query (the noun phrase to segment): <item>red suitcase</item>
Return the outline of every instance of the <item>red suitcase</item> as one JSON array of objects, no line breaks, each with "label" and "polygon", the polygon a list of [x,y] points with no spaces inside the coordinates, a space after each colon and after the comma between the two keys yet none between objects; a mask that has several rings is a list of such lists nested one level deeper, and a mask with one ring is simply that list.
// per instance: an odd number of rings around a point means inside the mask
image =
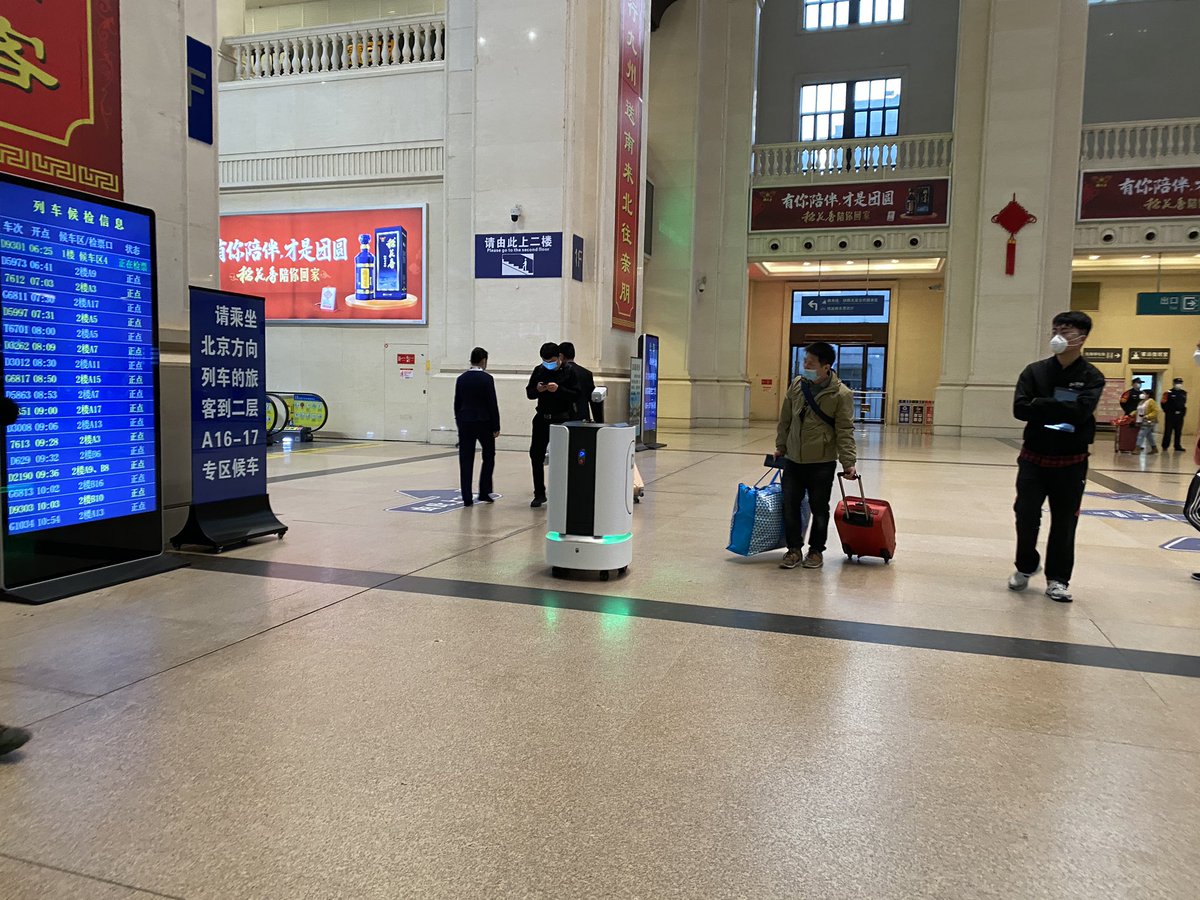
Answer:
[{"label": "red suitcase", "polygon": [[866,498],[861,476],[854,476],[860,487],[860,498],[847,497],[844,486],[845,474],[839,474],[838,480],[842,495],[835,512],[836,525],[843,549],[849,559],[856,557],[880,557],[887,563],[894,557],[896,548],[896,529],[892,510],[889,503],[883,500]]}]

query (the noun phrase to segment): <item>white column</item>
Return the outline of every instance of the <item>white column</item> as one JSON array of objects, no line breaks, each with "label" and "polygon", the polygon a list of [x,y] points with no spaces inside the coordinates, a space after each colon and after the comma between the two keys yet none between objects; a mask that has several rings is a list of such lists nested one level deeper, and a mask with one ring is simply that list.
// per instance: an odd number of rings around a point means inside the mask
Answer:
[{"label": "white column", "polygon": [[[936,397],[937,432],[980,436],[1013,432],[1020,426],[1011,416],[1012,390],[1019,372],[1031,360],[1047,354],[1049,321],[1055,313],[1069,308],[1087,28],[1087,0],[981,0],[961,5],[955,124],[955,152],[951,190],[951,232],[946,275],[946,316],[942,378]],[[1018,234],[1015,275],[1004,274],[1008,234],[990,220],[1015,196],[1039,220]]]},{"label": "white column", "polygon": [[741,0],[680,0],[669,9],[652,40],[650,92],[650,176],[656,187],[656,228],[653,255],[646,269],[645,329],[661,336],[661,418],[687,424],[740,424],[749,418],[749,389],[745,373],[747,321],[747,287],[746,266],[749,178],[755,66],[756,7]]}]

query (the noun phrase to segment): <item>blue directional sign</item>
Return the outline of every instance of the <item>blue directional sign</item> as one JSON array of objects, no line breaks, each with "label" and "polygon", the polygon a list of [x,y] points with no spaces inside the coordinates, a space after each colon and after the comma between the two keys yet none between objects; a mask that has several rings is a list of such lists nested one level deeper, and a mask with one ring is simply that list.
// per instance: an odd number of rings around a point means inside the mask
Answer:
[{"label": "blue directional sign", "polygon": [[523,278],[561,278],[563,273],[563,232],[539,232],[516,234],[486,234],[476,235],[475,259],[475,278],[480,279]]},{"label": "blue directional sign", "polygon": [[[419,499],[415,502],[403,506],[387,509],[393,512],[405,512],[425,514],[440,514],[465,507],[460,489],[439,490],[435,489],[415,489],[396,492]],[[493,492],[492,497],[497,500],[502,496]]]},{"label": "blue directional sign", "polygon": [[1137,315],[1200,315],[1200,291],[1188,292],[1140,292],[1137,296]]},{"label": "blue directional sign", "polygon": [[812,319],[834,317],[882,318],[886,316],[888,311],[888,291],[856,291],[852,292],[814,291],[812,292],[796,292],[794,303],[801,319]]},{"label": "blue directional sign", "polygon": [[189,36],[186,43],[186,53],[188,96],[188,137],[209,145],[213,144],[214,124],[215,92],[213,81],[213,52],[210,46]]}]

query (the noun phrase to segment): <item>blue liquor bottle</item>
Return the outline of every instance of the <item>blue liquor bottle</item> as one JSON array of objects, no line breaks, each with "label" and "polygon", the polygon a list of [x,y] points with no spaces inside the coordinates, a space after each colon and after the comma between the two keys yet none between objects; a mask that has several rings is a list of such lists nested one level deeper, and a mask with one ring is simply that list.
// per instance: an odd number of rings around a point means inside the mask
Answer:
[{"label": "blue liquor bottle", "polygon": [[375,257],[370,248],[371,234],[359,234],[360,251],[355,258],[356,300],[372,300],[375,292]]}]

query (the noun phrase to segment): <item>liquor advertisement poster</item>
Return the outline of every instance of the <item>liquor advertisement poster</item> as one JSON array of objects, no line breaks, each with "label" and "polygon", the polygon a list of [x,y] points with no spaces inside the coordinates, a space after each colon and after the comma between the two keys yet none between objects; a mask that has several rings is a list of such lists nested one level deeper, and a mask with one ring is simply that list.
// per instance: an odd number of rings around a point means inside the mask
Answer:
[{"label": "liquor advertisement poster", "polygon": [[14,174],[111,198],[123,197],[120,40],[118,0],[6,0],[0,7],[0,169]]},{"label": "liquor advertisement poster", "polygon": [[221,217],[219,252],[221,289],[263,296],[267,321],[388,322],[398,324],[425,324],[427,320],[426,287],[426,207],[416,206],[385,209],[231,215]]},{"label": "liquor advertisement poster", "polygon": [[949,180],[944,178],[931,179],[754,189],[751,202],[751,231],[764,231],[818,228],[866,228],[940,225],[948,223]]}]

